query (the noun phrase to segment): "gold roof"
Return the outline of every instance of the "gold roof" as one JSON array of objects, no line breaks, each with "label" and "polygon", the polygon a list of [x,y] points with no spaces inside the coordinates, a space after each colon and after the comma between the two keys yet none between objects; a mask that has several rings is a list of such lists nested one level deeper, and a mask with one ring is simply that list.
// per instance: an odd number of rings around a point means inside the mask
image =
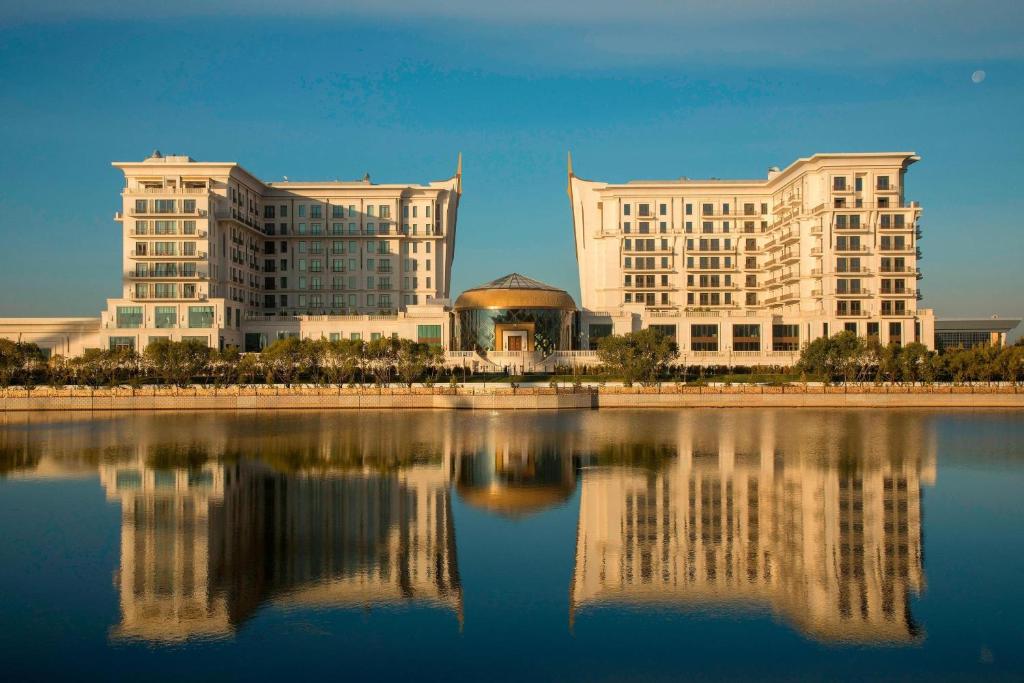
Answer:
[{"label": "gold roof", "polygon": [[455,310],[483,308],[487,309],[532,308],[570,310],[576,310],[575,302],[567,292],[516,273],[513,273],[475,288],[464,291],[456,300],[454,306]]}]

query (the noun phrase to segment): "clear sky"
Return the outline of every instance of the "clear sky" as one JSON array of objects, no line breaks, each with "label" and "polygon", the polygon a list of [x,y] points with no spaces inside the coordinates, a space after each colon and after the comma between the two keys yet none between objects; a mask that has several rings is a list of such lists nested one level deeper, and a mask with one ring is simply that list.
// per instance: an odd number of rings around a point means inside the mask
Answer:
[{"label": "clear sky", "polygon": [[141,160],[154,149],[215,161],[237,161],[265,180],[355,179],[367,172],[378,182],[420,182],[452,176],[459,150],[464,154],[464,195],[460,210],[453,293],[514,270],[578,293],[566,183],[566,151],[572,149],[577,174],[595,180],[688,177],[763,177],[767,169],[815,152],[909,150],[923,157],[908,173],[907,197],[923,203],[923,301],[941,316],[1024,315],[1024,2],[921,0],[827,4],[810,0],[665,2],[660,0],[490,3],[467,0],[356,0],[347,4],[322,0],[130,3],[110,0],[0,0],[0,234],[0,315],[96,315],[120,289],[120,230],[112,219],[122,181],[111,160]]}]

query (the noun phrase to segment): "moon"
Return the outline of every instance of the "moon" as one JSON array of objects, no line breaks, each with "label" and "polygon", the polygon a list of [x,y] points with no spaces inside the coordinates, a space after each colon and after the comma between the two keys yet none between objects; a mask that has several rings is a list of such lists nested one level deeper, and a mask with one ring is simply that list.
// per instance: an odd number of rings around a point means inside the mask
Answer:
[{"label": "moon", "polygon": [[972,73],[971,77],[972,83],[979,84],[985,80],[986,76],[986,72],[983,70],[977,70]]}]

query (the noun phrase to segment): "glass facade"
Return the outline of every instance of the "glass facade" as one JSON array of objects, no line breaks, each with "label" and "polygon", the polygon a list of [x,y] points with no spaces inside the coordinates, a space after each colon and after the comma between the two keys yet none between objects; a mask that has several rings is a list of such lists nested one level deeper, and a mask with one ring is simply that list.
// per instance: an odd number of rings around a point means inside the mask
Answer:
[{"label": "glass facade", "polygon": [[979,347],[983,347],[992,345],[993,333],[987,330],[960,330],[938,331],[935,332],[935,345],[938,350],[944,350],[948,348],[960,348],[969,349]]},{"label": "glass facade", "polygon": [[532,324],[534,349],[547,353],[558,350],[572,350],[574,311],[561,309],[537,309],[523,308],[501,309],[471,309],[456,311],[458,350],[467,351],[480,350],[496,351],[496,325],[517,325]]}]

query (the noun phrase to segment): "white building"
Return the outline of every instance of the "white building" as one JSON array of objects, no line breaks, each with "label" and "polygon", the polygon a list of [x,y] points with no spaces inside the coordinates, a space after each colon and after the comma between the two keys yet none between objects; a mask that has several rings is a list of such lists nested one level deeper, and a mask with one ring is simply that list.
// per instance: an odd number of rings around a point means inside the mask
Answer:
[{"label": "white building", "polygon": [[919,341],[933,347],[933,311],[918,308],[919,205],[904,198],[905,170],[919,158],[913,153],[819,154],[798,160],[785,169],[772,168],[763,180],[642,180],[616,184],[584,180],[574,175],[570,156],[568,192],[571,204],[581,292],[583,346],[593,348],[600,337],[655,326],[677,339],[683,362],[726,362],[734,364],[790,364],[803,343],[846,330],[887,343]]}]

